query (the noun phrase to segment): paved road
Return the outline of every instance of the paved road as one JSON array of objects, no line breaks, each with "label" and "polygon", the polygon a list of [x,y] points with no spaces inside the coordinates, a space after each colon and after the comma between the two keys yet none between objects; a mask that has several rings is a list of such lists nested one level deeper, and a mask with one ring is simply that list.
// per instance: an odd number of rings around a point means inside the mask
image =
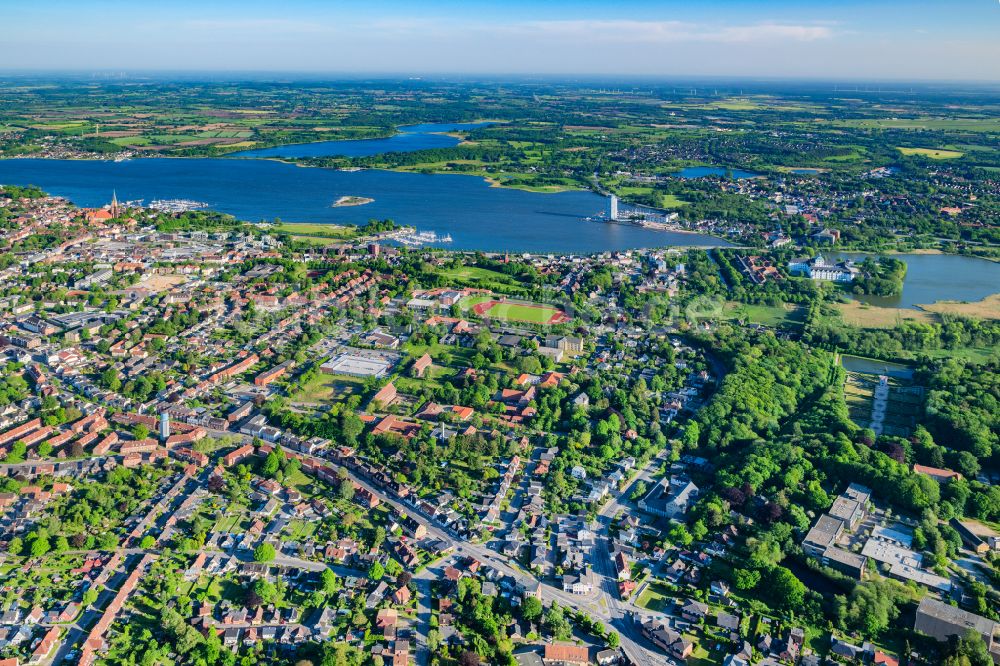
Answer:
[{"label": "paved road", "polygon": [[67,634],[56,650],[51,660],[50,664],[60,664],[72,650],[79,648],[93,626],[99,619],[113,599],[121,585],[131,572],[132,569],[128,566],[128,558],[146,552],[140,549],[122,549],[121,552],[125,555],[124,566],[114,573],[107,583],[104,590],[98,595],[98,599],[90,606],[83,610],[74,623],[70,626]]},{"label": "paved road", "polygon": [[441,562],[426,568],[413,577],[413,582],[417,588],[416,624],[414,628],[416,639],[416,653],[415,658],[417,666],[428,666],[430,659],[430,651],[427,644],[428,635],[431,628],[432,606],[432,597],[431,582],[443,575],[444,566]]},{"label": "paved road", "polygon": [[[467,541],[457,536],[450,530],[437,524],[432,517],[426,515],[416,507],[402,501],[396,496],[370,483],[347,470],[350,477],[357,483],[371,492],[383,502],[408,515],[421,517],[426,524],[429,537],[441,540],[455,548],[456,554],[470,556],[525,585],[539,582],[542,601],[546,604],[557,602],[562,606],[584,613],[601,620],[618,631],[621,639],[621,648],[632,661],[641,666],[661,666],[669,660],[638,634],[638,630],[628,612],[639,609],[630,603],[618,601],[617,584],[613,570],[609,578],[604,564],[597,570],[599,583],[590,595],[577,595],[540,581],[533,575],[521,569],[511,566],[510,560],[485,545]],[[288,452],[312,458],[320,462],[330,462],[321,457],[302,454],[289,449]],[[641,472],[648,473],[658,459],[654,458]],[[613,567],[607,557],[605,543],[603,561]],[[608,504],[622,501],[620,496]],[[630,486],[625,492],[632,491]]]},{"label": "paved road", "polygon": [[[629,497],[641,480],[651,485],[656,467],[664,461],[657,455],[645,465],[622,492],[612,498],[598,513],[599,536],[592,561],[596,579],[593,593],[585,595],[575,595],[539,580],[533,575],[511,564],[511,560],[483,544],[474,543],[460,537],[415,506],[403,501],[396,495],[370,483],[347,469],[350,478],[376,496],[383,502],[408,515],[420,517],[426,525],[428,536],[442,541],[454,548],[457,554],[471,556],[525,585],[539,583],[542,601],[548,604],[554,602],[601,620],[620,634],[622,651],[638,666],[658,666],[675,663],[643,637],[632,615],[644,612],[631,601],[619,599],[615,567],[609,556],[610,539],[608,529],[614,517],[631,505]],[[414,579],[418,588],[418,618],[416,630],[418,637],[417,665],[423,666],[430,659],[425,642],[430,620],[430,580],[434,570],[430,567]],[[709,355],[708,359],[718,382],[725,376],[725,367],[718,359]],[[286,449],[291,453],[325,463],[332,462],[325,458]],[[214,431],[212,435],[221,436],[235,433]]]}]

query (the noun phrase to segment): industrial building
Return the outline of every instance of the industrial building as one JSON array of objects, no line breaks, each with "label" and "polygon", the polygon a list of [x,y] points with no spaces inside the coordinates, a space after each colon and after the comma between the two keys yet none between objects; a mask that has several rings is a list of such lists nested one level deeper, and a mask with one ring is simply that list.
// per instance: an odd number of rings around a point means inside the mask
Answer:
[{"label": "industrial building", "polygon": [[392,368],[395,362],[392,357],[377,355],[368,355],[346,352],[332,358],[321,365],[321,371],[326,374],[337,374],[358,377],[373,377],[380,378],[386,376]]},{"label": "industrial building", "polygon": [[971,629],[981,635],[994,662],[1000,665],[1000,624],[987,618],[971,613],[929,597],[924,597],[918,607],[913,629],[941,641],[946,641],[953,636],[961,636]]}]

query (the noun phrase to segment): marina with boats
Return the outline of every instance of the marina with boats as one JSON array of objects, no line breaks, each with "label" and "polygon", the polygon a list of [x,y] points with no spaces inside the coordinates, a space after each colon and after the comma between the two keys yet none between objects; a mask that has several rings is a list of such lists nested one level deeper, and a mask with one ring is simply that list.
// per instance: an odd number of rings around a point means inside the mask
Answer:
[{"label": "marina with boats", "polygon": [[431,244],[449,243],[453,242],[452,236],[449,234],[440,235],[433,231],[418,231],[414,229],[406,229],[400,234],[392,238],[392,240],[405,246],[414,247]]}]

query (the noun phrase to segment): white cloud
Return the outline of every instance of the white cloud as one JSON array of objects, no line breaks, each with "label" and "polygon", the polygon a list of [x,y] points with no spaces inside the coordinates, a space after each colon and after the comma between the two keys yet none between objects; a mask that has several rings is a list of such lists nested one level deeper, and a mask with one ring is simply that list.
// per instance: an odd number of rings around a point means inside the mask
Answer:
[{"label": "white cloud", "polygon": [[276,18],[225,18],[221,19],[192,19],[184,22],[184,28],[189,30],[218,32],[224,35],[228,33],[258,34],[317,33],[328,31],[329,27],[321,23],[313,21],[304,21]]},{"label": "white cloud", "polygon": [[805,42],[831,38],[835,34],[829,26],[821,25],[794,25],[766,23],[757,25],[729,27],[718,33],[719,41],[738,42],[782,40]]},{"label": "white cloud", "polygon": [[507,29],[523,33],[534,33],[552,38],[591,42],[636,43],[722,42],[726,43],[787,41],[804,42],[830,38],[834,36],[834,29],[829,24],[791,24],[768,22],[743,25],[717,25],[690,23],[677,21],[597,20],[556,20],[552,21],[538,21],[511,25]]}]

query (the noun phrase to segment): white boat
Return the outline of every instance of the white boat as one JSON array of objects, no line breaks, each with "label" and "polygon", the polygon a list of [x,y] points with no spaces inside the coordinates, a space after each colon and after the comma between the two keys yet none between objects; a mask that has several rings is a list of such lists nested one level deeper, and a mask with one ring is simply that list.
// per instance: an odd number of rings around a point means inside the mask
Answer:
[{"label": "white boat", "polygon": [[394,239],[402,245],[411,246],[417,246],[434,243],[449,243],[453,241],[452,237],[448,234],[440,236],[434,231],[425,231],[417,232],[415,231],[410,233],[401,235]]},{"label": "white boat", "polygon": [[175,213],[207,208],[210,204],[193,200],[179,199],[171,199],[167,200],[154,200],[149,204],[149,208],[163,212]]}]

